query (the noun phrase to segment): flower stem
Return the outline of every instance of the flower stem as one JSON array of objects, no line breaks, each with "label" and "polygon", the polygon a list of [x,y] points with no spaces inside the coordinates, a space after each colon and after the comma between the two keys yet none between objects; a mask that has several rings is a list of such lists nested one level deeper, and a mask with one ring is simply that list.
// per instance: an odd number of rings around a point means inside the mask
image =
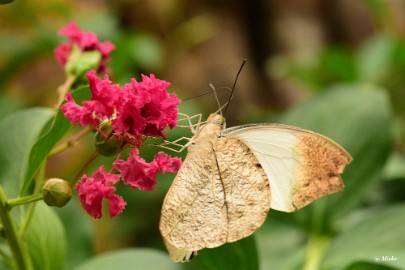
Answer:
[{"label": "flower stem", "polygon": [[80,179],[80,177],[83,173],[83,172],[88,165],[99,155],[98,151],[95,151],[89,158],[76,175],[73,180],[69,183],[71,187],[74,187],[76,184]]},{"label": "flower stem", "polygon": [[68,93],[76,79],[77,78],[73,75],[69,75],[66,79],[64,83],[58,87],[57,92],[58,90],[58,99],[55,105],[55,109],[58,109],[63,101],[67,93]]},{"label": "flower stem", "polygon": [[31,270],[33,269],[29,255],[24,243],[18,233],[17,226],[7,206],[7,199],[5,193],[0,185],[0,218],[3,225],[6,238],[11,251],[14,257],[17,269],[26,270]]},{"label": "flower stem", "polygon": [[10,210],[12,207],[37,201],[43,199],[42,194],[32,194],[34,195],[30,195],[22,197],[11,199],[10,198],[7,202],[7,206]]},{"label": "flower stem", "polygon": [[[35,210],[36,204],[36,202],[32,202],[29,206],[27,214],[26,214],[24,219],[22,219],[20,227],[20,235],[24,238],[25,234],[30,222]],[[44,162],[42,166],[41,166],[35,179],[35,185],[34,189],[33,194],[32,196],[39,195],[44,182],[45,172],[46,170],[47,162]],[[42,199],[42,195],[41,193],[41,197]]]},{"label": "flower stem", "polygon": [[81,138],[88,134],[91,130],[91,128],[87,127],[78,133],[67,141],[54,147],[48,156],[49,157],[50,157],[59,153],[65,150],[70,147],[74,146]]}]

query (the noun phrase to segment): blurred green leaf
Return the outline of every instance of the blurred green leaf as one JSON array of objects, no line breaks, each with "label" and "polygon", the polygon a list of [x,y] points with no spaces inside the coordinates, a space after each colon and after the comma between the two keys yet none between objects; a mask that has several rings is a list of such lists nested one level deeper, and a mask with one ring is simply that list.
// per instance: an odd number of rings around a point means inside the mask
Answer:
[{"label": "blurred green leaf", "polygon": [[[40,138],[38,140],[32,148],[29,158],[29,166],[26,174],[24,180],[23,184],[20,190],[20,195],[23,195],[26,190],[30,184],[35,174],[40,167],[42,163],[46,158],[53,148],[60,140],[70,129],[72,126],[69,121],[65,118],[63,113],[59,109],[52,126],[48,133],[47,133]],[[84,100],[88,99],[90,96],[90,91],[87,86],[79,89],[72,93],[73,98],[75,99],[76,103],[80,104]]]},{"label": "blurred green leaf", "polygon": [[390,73],[392,55],[394,52],[395,46],[395,42],[390,36],[381,34],[371,39],[358,51],[356,56],[358,71],[359,79],[366,82],[372,82],[377,83],[382,81]]},{"label": "blurred green leaf", "polygon": [[228,243],[217,248],[213,249],[203,249],[198,256],[191,261],[191,263],[187,264],[187,269],[198,270],[203,270],[207,269],[214,270],[252,270],[259,269],[256,244],[253,236],[248,237],[233,243]]},{"label": "blurred green leaf", "polygon": [[326,219],[346,213],[355,206],[362,202],[370,190],[374,186],[389,155],[392,150],[393,139],[392,134],[392,120],[389,99],[384,90],[368,85],[344,85],[337,86],[307,102],[292,109],[281,119],[282,123],[292,124],[318,132],[331,138],[344,147],[353,156],[353,162],[348,165],[342,177],[346,187],[342,192],[324,198],[295,213],[304,219],[310,218],[311,225],[319,219]]},{"label": "blurred green leaf", "polygon": [[1,95],[0,93],[0,120],[4,119],[7,115],[17,111],[23,109],[23,103],[19,100],[6,95]]},{"label": "blurred green leaf", "polygon": [[26,234],[26,239],[28,246],[29,252],[33,261],[34,269],[48,270],[63,269],[64,260],[66,253],[66,237],[63,225],[58,217],[54,212],[53,209],[46,205],[42,201],[37,203],[34,214],[31,221]]},{"label": "blurred green leaf", "polygon": [[122,250],[101,255],[95,257],[89,260],[83,264],[73,269],[76,270],[112,270],[110,269],[119,270],[129,270],[127,269],[136,270],[154,269],[165,270],[177,270],[182,266],[179,264],[175,264],[171,262],[167,254],[157,250],[145,248],[140,248],[138,249],[132,249]]},{"label": "blurred green leaf", "polygon": [[92,225],[91,220],[87,213],[83,210],[77,197],[75,195],[70,202],[66,206],[57,209],[57,213],[65,228],[66,235],[68,235],[67,242],[69,249],[69,251],[66,256],[65,265],[64,269],[73,269],[73,267],[78,265],[82,262],[93,256],[94,246]]},{"label": "blurred green leaf", "polygon": [[[162,67],[163,49],[159,41],[150,34],[128,32],[122,34],[116,42],[117,47],[119,50],[114,51],[110,64],[111,69],[115,71],[121,83],[127,82],[129,79],[134,77],[134,74],[141,73],[156,73],[158,69]],[[133,72],[135,68],[137,71]]]},{"label": "blurred green leaf", "polygon": [[53,115],[53,111],[46,108],[32,108],[30,109],[22,110],[9,115],[0,122],[0,134],[2,134],[2,138],[0,141],[0,183],[3,187],[8,197],[12,198],[16,196],[21,185],[27,168],[27,162],[29,157],[30,149],[46,124],[50,120]]},{"label": "blurred green leaf", "polygon": [[279,215],[292,217],[292,215],[275,211],[270,211],[265,224],[254,233],[258,248],[260,261],[260,269],[264,270],[267,269],[288,270],[297,269],[302,269],[303,262],[305,258],[305,247],[304,245],[307,239],[306,234],[296,226],[280,219]]},{"label": "blurred green leaf", "polygon": [[314,77],[318,80],[323,80],[323,83],[327,85],[331,82],[339,81],[340,82],[351,82],[355,81],[358,75],[356,68],[356,64],[350,51],[345,48],[336,46],[337,47],[331,47],[325,50],[321,55],[320,60],[320,64],[316,70],[313,71],[315,72]]},{"label": "blurred green leaf", "polygon": [[380,264],[371,263],[367,262],[356,262],[344,269],[347,270],[400,270],[397,268],[395,268]]},{"label": "blurred green leaf", "polygon": [[[403,231],[403,225],[405,222],[405,204],[393,206],[386,206],[363,211],[344,220],[346,224],[342,231],[333,242],[329,249],[322,265],[322,269],[333,270],[342,269],[353,262],[359,261],[376,262],[392,267],[396,267],[401,269],[405,269],[405,235]],[[386,259],[389,257],[394,259]]]}]

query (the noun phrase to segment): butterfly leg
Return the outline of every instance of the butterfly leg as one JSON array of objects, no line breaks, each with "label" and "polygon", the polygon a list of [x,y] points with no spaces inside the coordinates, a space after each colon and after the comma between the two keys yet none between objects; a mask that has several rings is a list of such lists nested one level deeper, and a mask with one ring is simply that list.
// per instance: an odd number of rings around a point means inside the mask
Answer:
[{"label": "butterfly leg", "polygon": [[[191,139],[187,137],[182,137],[173,141],[166,141],[166,140],[161,144],[156,146],[173,151],[179,153],[183,151],[188,146]],[[178,143],[184,140],[188,141],[187,142],[187,143],[183,145],[184,144]],[[168,145],[178,147],[180,147],[180,149],[176,149],[172,147],[166,146]]]},{"label": "butterfly leg", "polygon": [[[200,126],[203,122],[201,121],[202,117],[202,114],[198,114],[191,116],[191,117],[186,114],[180,113],[177,114],[183,117],[183,118],[178,119],[178,123],[179,122],[186,120],[188,121],[188,125],[177,125],[177,127],[180,127],[189,128],[194,135],[196,131]],[[198,120],[196,124],[194,124],[192,123],[192,119],[194,119],[197,118]]]}]

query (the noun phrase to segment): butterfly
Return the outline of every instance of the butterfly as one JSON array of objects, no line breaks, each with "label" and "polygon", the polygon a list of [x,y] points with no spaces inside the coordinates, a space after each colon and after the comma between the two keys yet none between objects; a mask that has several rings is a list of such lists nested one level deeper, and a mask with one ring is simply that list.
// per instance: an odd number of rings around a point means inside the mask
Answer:
[{"label": "butterfly", "polygon": [[340,177],[345,167],[352,159],[349,153],[332,140],[320,134],[293,126],[277,124],[249,124],[225,129],[225,118],[218,112],[209,116],[206,122],[198,127],[188,144],[188,153],[163,202],[159,228],[172,260],[176,262],[190,261],[203,248],[215,248],[225,243],[237,241],[250,235],[263,224],[270,208],[285,212],[293,212],[324,196],[340,191],[345,187]]}]

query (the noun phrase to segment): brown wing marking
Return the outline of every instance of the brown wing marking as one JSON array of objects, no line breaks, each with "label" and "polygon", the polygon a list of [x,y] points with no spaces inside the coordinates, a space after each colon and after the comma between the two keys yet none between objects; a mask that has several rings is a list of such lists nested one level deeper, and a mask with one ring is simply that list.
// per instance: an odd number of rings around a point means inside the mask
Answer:
[{"label": "brown wing marking", "polygon": [[299,209],[319,198],[340,191],[344,188],[344,184],[340,176],[345,166],[352,160],[351,156],[338,145],[332,141],[323,136],[318,136],[311,133],[298,133],[297,135],[301,141],[295,148],[300,158],[300,164],[296,172],[298,180],[296,185],[292,193],[292,201],[294,206]]}]

